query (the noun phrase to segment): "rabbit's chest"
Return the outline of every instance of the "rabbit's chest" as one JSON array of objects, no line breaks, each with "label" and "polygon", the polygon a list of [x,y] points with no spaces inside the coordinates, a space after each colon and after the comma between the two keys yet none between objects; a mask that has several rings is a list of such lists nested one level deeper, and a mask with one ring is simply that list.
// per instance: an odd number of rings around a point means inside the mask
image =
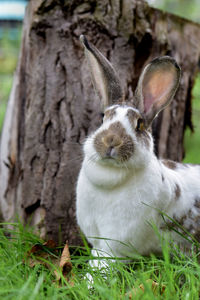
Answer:
[{"label": "rabbit's chest", "polygon": [[[147,194],[142,185],[137,182],[136,186],[132,183],[110,190],[105,190],[99,189],[90,182],[85,183],[85,178],[83,179],[81,191],[85,191],[77,197],[77,216],[79,225],[84,233],[89,239],[93,246],[101,249],[105,249],[107,244],[109,244],[111,248],[116,250],[116,255],[128,255],[126,250],[130,251],[129,247],[124,246],[121,244],[133,245],[140,252],[144,250],[144,241],[148,249],[150,247],[147,242],[147,241],[152,230],[148,222],[152,219],[156,221],[156,214],[145,202],[148,204],[149,189]],[[150,238],[149,243],[155,242],[153,238]],[[151,190],[151,196],[155,192],[155,188]],[[109,243],[104,240],[105,239],[110,239]],[[95,239],[91,237],[98,237],[101,239]],[[81,179],[79,179],[79,184],[81,184]]]},{"label": "rabbit's chest", "polygon": [[[93,212],[95,213],[89,217],[89,225],[86,229],[86,235],[90,236],[89,240],[92,244],[94,248],[101,249],[109,253],[111,248],[114,255],[124,257],[132,254],[138,252],[142,254],[146,254],[153,250],[157,251],[161,250],[158,244],[157,238],[154,233],[152,228],[149,223],[153,220],[153,224],[157,222],[157,217],[154,211],[150,210],[147,206],[145,210],[144,207],[138,200],[136,193],[134,198],[124,198],[122,202],[121,199],[108,197],[108,203],[103,205],[100,201],[97,205],[98,211]],[[96,239],[91,237],[99,237]]]}]

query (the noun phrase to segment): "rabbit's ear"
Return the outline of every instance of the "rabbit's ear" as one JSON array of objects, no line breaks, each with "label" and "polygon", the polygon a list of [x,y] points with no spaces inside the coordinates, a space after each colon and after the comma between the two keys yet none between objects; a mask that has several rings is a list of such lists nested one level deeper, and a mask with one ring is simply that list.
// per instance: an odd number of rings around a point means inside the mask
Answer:
[{"label": "rabbit's ear", "polygon": [[173,58],[166,56],[155,59],[145,67],[139,79],[138,86],[136,92],[135,104],[139,110],[143,113],[146,118],[146,126],[149,127],[156,115],[170,103],[178,87],[180,78],[180,68],[176,62]]},{"label": "rabbit's ear", "polygon": [[123,102],[123,92],[117,75],[114,69],[111,64],[99,51],[96,47],[89,43],[84,35],[80,35],[80,40],[84,46],[85,50],[85,54],[88,60],[90,69],[92,74],[92,78],[94,86],[102,101],[104,110],[107,106]]}]

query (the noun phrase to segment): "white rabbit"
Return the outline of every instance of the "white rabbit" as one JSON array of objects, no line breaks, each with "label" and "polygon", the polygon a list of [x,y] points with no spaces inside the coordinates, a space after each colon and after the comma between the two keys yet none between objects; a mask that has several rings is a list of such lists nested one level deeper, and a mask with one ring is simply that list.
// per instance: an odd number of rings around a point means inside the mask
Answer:
[{"label": "white rabbit", "polygon": [[[161,247],[158,236],[151,224],[156,226],[161,235],[170,230],[162,217],[160,210],[178,222],[200,242],[200,166],[177,163],[169,160],[160,160],[155,156],[153,140],[150,129],[152,122],[159,112],[171,102],[179,84],[180,74],[180,69],[176,62],[173,58],[166,56],[155,59],[145,67],[140,77],[132,104],[126,103],[119,80],[110,62],[82,35],[80,39],[85,49],[85,53],[89,63],[95,87],[100,95],[105,114],[102,125],[86,139],[83,149],[84,153],[84,158],[78,179],[76,208],[78,225],[93,247],[99,251],[93,251],[93,255],[99,255],[115,257],[129,257],[137,252],[143,255],[161,252]],[[172,237],[182,246],[186,249],[190,247],[190,243],[173,231],[171,231]]]}]

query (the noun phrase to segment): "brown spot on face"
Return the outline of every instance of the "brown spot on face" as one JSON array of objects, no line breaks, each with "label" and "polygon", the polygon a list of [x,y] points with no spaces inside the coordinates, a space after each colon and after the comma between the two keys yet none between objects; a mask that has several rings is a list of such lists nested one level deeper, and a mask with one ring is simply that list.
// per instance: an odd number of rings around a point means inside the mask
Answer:
[{"label": "brown spot on face", "polygon": [[175,192],[175,200],[178,200],[181,194],[181,190],[179,185],[177,184],[176,183]]},{"label": "brown spot on face", "polygon": [[[133,155],[134,149],[134,145],[131,136],[127,134],[125,130],[120,122],[114,122],[114,123],[110,125],[108,129],[104,130],[97,134],[94,140],[94,146],[96,150],[100,155],[103,158],[115,158],[118,160],[122,162],[127,160]],[[115,156],[111,155],[112,149],[115,154]]]},{"label": "brown spot on face", "polygon": [[113,133],[117,134],[121,137],[125,136],[126,135],[126,131],[125,129],[119,121],[113,123],[109,126],[108,130],[112,132]]},{"label": "brown spot on face", "polygon": [[170,169],[175,170],[177,168],[178,164],[175,162],[171,160],[162,160],[162,163],[167,167]]},{"label": "brown spot on face", "polygon": [[104,116],[105,120],[109,120],[107,119],[112,120],[115,115],[116,115],[116,108],[118,107],[114,107],[114,108],[109,109],[105,111],[105,115]]},{"label": "brown spot on face", "polygon": [[107,133],[109,134],[105,134],[107,135],[103,137],[103,143],[108,147],[116,147],[120,146],[121,142],[122,144],[121,138],[117,135],[111,134],[113,133]]},{"label": "brown spot on face", "polygon": [[150,146],[150,140],[151,140],[150,136],[148,132],[145,128],[145,122],[142,117],[141,114],[131,109],[130,108],[127,112],[127,116],[134,132],[136,132],[136,135],[139,141],[141,141],[148,149]]},{"label": "brown spot on face", "polygon": [[132,125],[133,130],[135,130],[138,119],[142,119],[142,116],[138,113],[135,111],[131,109],[128,109],[127,114],[127,116],[131,125]]},{"label": "brown spot on face", "polygon": [[118,154],[122,161],[126,161],[126,160],[130,159],[134,152],[134,147],[132,139],[129,135],[127,135],[123,137],[123,142],[121,146],[120,148],[119,146]]},{"label": "brown spot on face", "polygon": [[108,130],[104,130],[102,131],[96,135],[94,142],[94,146],[97,152],[103,157],[105,154],[105,145],[103,141],[103,138],[108,135],[109,131]]}]

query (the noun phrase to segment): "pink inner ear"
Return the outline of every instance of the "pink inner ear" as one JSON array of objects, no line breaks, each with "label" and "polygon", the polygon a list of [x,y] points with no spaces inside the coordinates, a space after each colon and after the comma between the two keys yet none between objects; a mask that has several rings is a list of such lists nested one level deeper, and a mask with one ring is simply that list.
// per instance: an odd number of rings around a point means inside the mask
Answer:
[{"label": "pink inner ear", "polygon": [[146,92],[145,94],[144,109],[144,113],[147,113],[150,109],[152,105],[153,101],[153,98],[151,94]]},{"label": "pink inner ear", "polygon": [[144,107],[144,113],[148,113],[148,112],[151,108],[153,105],[159,108],[163,106],[170,96],[171,91],[173,87],[174,79],[174,72],[171,73],[167,71],[158,71],[153,74],[148,74],[143,83],[143,87]]}]

